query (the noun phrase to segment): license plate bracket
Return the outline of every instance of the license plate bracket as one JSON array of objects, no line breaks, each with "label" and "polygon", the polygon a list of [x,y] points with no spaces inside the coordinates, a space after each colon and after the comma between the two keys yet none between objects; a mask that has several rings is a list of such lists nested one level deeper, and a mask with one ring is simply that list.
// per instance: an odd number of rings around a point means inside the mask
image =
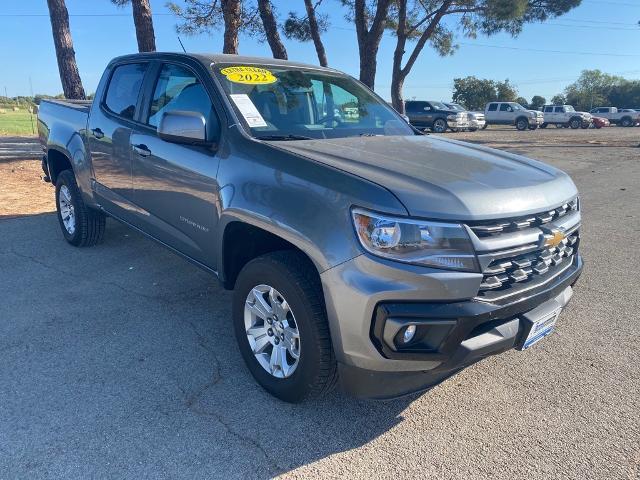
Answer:
[{"label": "license plate bracket", "polygon": [[526,325],[529,329],[525,329],[526,335],[525,339],[518,349],[521,350],[526,350],[540,341],[553,332],[562,308],[560,307],[550,313],[534,321],[528,319],[524,319]]}]

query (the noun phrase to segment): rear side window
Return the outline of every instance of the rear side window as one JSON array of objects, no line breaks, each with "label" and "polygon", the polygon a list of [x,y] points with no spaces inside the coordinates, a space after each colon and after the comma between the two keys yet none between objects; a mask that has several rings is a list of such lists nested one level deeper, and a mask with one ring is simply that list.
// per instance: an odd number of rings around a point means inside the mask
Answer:
[{"label": "rear side window", "polygon": [[406,109],[407,113],[418,113],[423,112],[425,107],[427,106],[427,102],[420,102],[412,101],[406,103]]},{"label": "rear side window", "polygon": [[138,98],[147,66],[146,62],[138,64],[127,64],[116,67],[111,77],[104,102],[107,109],[113,113],[130,120],[134,118]]},{"label": "rear side window", "polygon": [[504,112],[512,110],[511,109],[509,104],[508,104],[500,104],[500,111]]},{"label": "rear side window", "polygon": [[496,111],[497,109],[497,105],[499,105],[495,103],[491,103],[489,106],[488,111]]},{"label": "rear side window", "polygon": [[182,66],[168,64],[163,66],[156,84],[149,114],[148,124],[152,126],[157,127],[163,113],[167,111],[187,111],[200,113],[205,117],[207,128],[207,138],[214,138],[219,128],[217,117],[214,112],[210,97],[204,87],[192,71]]}]

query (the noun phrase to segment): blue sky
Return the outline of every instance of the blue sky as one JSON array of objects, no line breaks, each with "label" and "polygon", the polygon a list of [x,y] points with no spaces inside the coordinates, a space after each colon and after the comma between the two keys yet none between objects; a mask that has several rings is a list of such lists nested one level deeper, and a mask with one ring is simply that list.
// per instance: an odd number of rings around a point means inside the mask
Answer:
[{"label": "blue sky", "polygon": [[[450,99],[454,78],[470,75],[501,80],[508,78],[517,86],[520,94],[529,100],[535,93],[550,98],[574,80],[583,69],[598,69],[636,79],[640,78],[640,27],[636,24],[640,19],[640,0],[583,0],[582,5],[564,16],[544,24],[528,25],[517,39],[504,34],[473,39],[459,39],[461,47],[453,57],[441,58],[426,48],[405,84],[405,98]],[[4,95],[5,86],[9,96],[30,95],[30,78],[34,93],[57,94],[61,89],[45,0],[23,0],[19,2],[4,2],[0,15],[0,65],[0,94]],[[95,90],[104,66],[112,57],[137,50],[130,8],[119,9],[106,0],[67,0],[76,55],[85,88],[89,93]],[[325,0],[321,10],[330,14],[331,30],[323,36],[330,65],[353,75],[358,76],[358,57],[354,27],[344,19],[344,11],[337,0]],[[168,14],[164,0],[151,0],[158,50],[180,51],[175,32],[176,18]],[[391,62],[395,40],[391,35],[384,35],[378,59],[377,92],[388,99],[391,80]],[[181,36],[186,49],[195,52],[220,52],[222,45],[221,31],[191,37]],[[311,43],[285,41],[290,59],[316,63],[315,51]],[[270,56],[271,52],[266,44],[243,36],[240,40],[240,52],[247,55]],[[282,17],[291,9],[302,10],[303,0],[274,0]]]}]

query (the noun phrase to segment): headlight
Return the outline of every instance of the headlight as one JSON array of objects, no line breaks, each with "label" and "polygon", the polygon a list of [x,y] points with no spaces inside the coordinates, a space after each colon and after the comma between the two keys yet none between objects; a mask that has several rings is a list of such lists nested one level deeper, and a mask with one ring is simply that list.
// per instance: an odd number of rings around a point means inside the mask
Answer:
[{"label": "headlight", "polygon": [[450,114],[446,116],[447,120],[454,121],[458,119],[456,118],[458,118],[456,114]]},{"label": "headlight", "polygon": [[361,244],[365,250],[374,255],[396,261],[438,268],[466,271],[478,271],[475,254],[469,237],[465,229],[461,224],[414,220],[407,218],[395,218],[374,213],[359,209],[353,209],[352,216],[357,235]]}]

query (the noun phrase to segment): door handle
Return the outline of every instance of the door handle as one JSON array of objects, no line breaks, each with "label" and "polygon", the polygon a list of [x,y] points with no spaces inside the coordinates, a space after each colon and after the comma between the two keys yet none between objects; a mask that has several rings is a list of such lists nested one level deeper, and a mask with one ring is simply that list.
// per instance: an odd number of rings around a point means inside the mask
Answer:
[{"label": "door handle", "polygon": [[95,138],[100,139],[104,137],[104,134],[100,128],[95,128],[91,130],[92,133]]},{"label": "door handle", "polygon": [[146,157],[151,155],[151,152],[148,147],[144,144],[133,144],[133,149],[137,154],[141,156]]}]

